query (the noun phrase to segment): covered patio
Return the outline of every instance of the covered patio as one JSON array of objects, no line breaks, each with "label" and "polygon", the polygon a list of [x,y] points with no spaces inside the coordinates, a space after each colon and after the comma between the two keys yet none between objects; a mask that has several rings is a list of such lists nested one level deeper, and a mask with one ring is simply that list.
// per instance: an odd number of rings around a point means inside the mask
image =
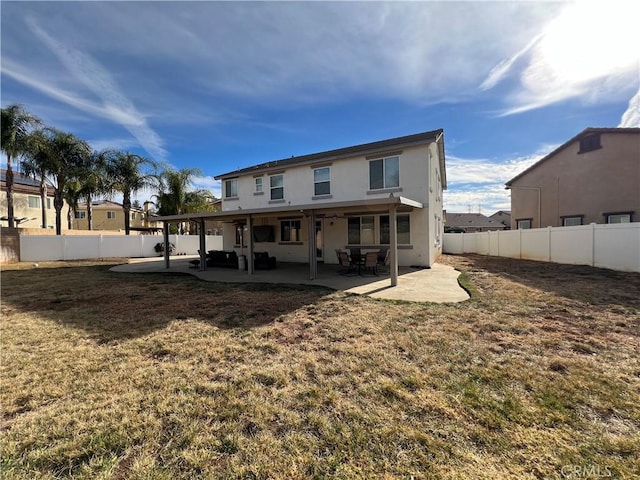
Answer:
[{"label": "covered patio", "polygon": [[170,268],[165,267],[165,259],[159,258],[131,259],[130,263],[113,267],[112,271],[124,273],[157,273],[166,272],[190,274],[206,281],[241,283],[298,284],[316,286],[384,299],[441,303],[461,302],[468,299],[469,295],[458,283],[459,272],[451,267],[436,263],[429,269],[419,269],[404,267],[398,269],[397,285],[389,286],[389,275],[363,275],[345,276],[337,273],[339,266],[318,264],[316,270],[316,278],[310,279],[307,265],[298,263],[279,262],[276,270],[258,270],[249,275],[247,271],[225,268],[211,268],[204,270],[192,268],[190,262],[198,256],[177,256],[170,258]]},{"label": "covered patio", "polygon": [[[242,209],[217,212],[186,214],[156,217],[155,221],[164,223],[164,268],[170,270],[171,262],[169,244],[169,223],[193,222],[199,225],[200,249],[200,271],[207,271],[205,237],[205,220],[218,220],[224,222],[245,224],[247,232],[251,232],[258,219],[282,215],[298,215],[304,218],[309,233],[315,230],[316,220],[334,216],[367,212],[384,213],[389,215],[389,273],[385,285],[393,287],[398,285],[399,268],[398,260],[397,212],[410,212],[416,209],[423,209],[422,203],[401,196],[395,197],[392,192],[388,198],[325,203],[304,205],[283,205],[276,207],[247,210]],[[307,256],[308,280],[317,280],[319,273],[319,263],[316,257],[317,247],[315,235],[309,234],[307,245]],[[248,234],[246,252],[248,260],[247,265],[247,274],[242,281],[246,282],[255,275],[263,276],[260,272],[254,271],[253,260],[254,245],[253,234]],[[264,276],[274,275],[274,271],[267,271]],[[278,261],[278,265],[288,260],[285,258]]]}]

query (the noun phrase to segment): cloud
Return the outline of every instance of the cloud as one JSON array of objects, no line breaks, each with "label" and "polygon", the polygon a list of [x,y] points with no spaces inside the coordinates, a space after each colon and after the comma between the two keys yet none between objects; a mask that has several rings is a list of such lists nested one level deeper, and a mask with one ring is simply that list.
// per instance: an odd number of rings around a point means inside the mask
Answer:
[{"label": "cloud", "polygon": [[196,189],[202,189],[211,191],[217,198],[221,198],[221,183],[219,180],[215,180],[213,176],[204,176],[202,177],[194,177],[192,180],[192,187]]},{"label": "cloud", "polygon": [[149,126],[146,118],[138,111],[134,105],[122,92],[107,70],[86,53],[63,44],[43,30],[34,18],[28,18],[26,22],[31,32],[42,41],[45,46],[50,50],[75,78],[102,101],[102,105],[97,105],[93,102],[57,88],[48,81],[39,79],[38,71],[31,71],[28,76],[14,68],[3,66],[3,72],[15,79],[72,106],[93,114],[99,115],[125,127],[137,140],[142,147],[152,156],[162,161],[168,154],[164,148],[162,139]]},{"label": "cloud", "polygon": [[632,127],[640,128],[640,87],[638,91],[632,98],[629,102],[628,108],[624,113],[618,126],[631,128]]},{"label": "cloud", "polygon": [[449,154],[447,158],[447,177],[449,188],[444,193],[444,206],[447,211],[462,213],[471,211],[473,213],[479,212],[489,214],[499,210],[510,210],[510,193],[505,188],[505,183],[555,149],[558,145],[542,145],[534,153],[499,161],[495,160],[462,158]]},{"label": "cloud", "polygon": [[[546,24],[541,35],[515,54],[497,64],[479,87],[483,90],[491,89],[506,78],[510,73],[519,77],[518,85],[505,96],[510,106],[504,111],[503,116],[520,113],[576,97],[587,103],[619,100],[629,93],[630,86],[636,84],[640,57],[638,47],[640,36],[636,21],[640,14],[640,3],[611,1],[605,9],[600,2],[583,1],[570,4],[555,18]],[[514,71],[516,63],[521,66],[520,71]]]}]

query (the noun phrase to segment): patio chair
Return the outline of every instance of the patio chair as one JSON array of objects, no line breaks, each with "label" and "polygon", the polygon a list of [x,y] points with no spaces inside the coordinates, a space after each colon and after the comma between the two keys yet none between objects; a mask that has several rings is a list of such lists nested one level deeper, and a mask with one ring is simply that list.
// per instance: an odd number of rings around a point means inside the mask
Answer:
[{"label": "patio chair", "polygon": [[378,254],[378,262],[377,267],[378,273],[389,274],[390,270],[389,266],[390,256],[390,249],[386,249],[386,251],[383,251]]},{"label": "patio chair", "polygon": [[344,275],[354,275],[358,274],[354,272],[354,267],[350,261],[348,253],[344,251],[336,249],[336,252],[338,259],[339,264],[341,268],[338,271],[339,274]]},{"label": "patio chair", "polygon": [[378,259],[378,251],[373,251],[365,253],[364,263],[363,267],[365,271],[371,271],[374,275],[378,275],[377,271]]}]

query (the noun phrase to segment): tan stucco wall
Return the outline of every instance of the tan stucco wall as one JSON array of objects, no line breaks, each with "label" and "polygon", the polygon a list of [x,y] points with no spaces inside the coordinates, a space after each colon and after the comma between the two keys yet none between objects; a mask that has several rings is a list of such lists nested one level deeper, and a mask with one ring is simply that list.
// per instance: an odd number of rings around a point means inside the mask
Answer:
[{"label": "tan stucco wall", "polygon": [[[562,217],[584,215],[583,223],[605,223],[605,213],[634,211],[633,221],[640,221],[640,135],[632,133],[601,133],[602,148],[579,154],[579,141],[575,142],[548,159],[526,174],[513,182],[511,192],[511,227],[516,228],[517,219],[532,218],[532,228],[562,225]],[[538,220],[538,207],[542,218]]]},{"label": "tan stucco wall", "polygon": [[[41,228],[42,224],[42,212],[40,207],[34,208],[29,208],[29,197],[36,197],[40,199],[39,194],[30,194],[14,192],[14,217],[19,218],[26,217],[35,219],[24,222],[19,225],[20,228]],[[47,212],[47,227],[55,229],[55,213],[53,197],[49,197]],[[4,217],[7,213],[7,207],[6,190],[0,191],[0,211]],[[62,211],[62,230],[67,230],[67,206],[65,202]],[[6,221],[2,224],[6,226]]]},{"label": "tan stucco wall", "polygon": [[[92,210],[93,230],[104,230],[117,231],[125,228],[124,221],[124,212],[120,207],[119,209],[115,208],[103,209],[94,207]],[[88,229],[88,222],[86,216],[86,208],[82,209],[78,209],[78,211],[85,212],[85,219],[73,219],[73,228],[77,230],[84,230]],[[143,214],[140,212],[135,212],[135,218],[130,220],[130,227],[137,227],[156,226],[154,225],[146,225],[142,218]],[[107,212],[109,211],[115,212],[115,219],[111,219],[107,218]]]}]

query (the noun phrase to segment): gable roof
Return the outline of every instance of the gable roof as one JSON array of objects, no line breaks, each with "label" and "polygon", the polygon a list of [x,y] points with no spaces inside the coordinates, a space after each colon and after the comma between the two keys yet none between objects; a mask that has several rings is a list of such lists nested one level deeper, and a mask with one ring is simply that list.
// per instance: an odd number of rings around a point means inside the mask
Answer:
[{"label": "gable roof", "polygon": [[[106,200],[95,200],[91,202],[92,208],[95,209],[123,209],[123,205],[120,203],[104,199]],[[143,210],[132,206],[130,209],[133,212],[143,212]],[[78,209],[86,209],[87,207],[86,203],[81,203],[78,205]]]},{"label": "gable roof", "polygon": [[480,213],[452,213],[446,212],[445,225],[452,227],[460,227],[489,228],[503,228],[504,226],[501,222],[491,219]]},{"label": "gable roof", "polygon": [[[443,134],[443,128],[431,131],[379,141],[359,145],[310,154],[262,163],[257,165],[218,175],[214,177],[216,180],[275,170],[279,170],[285,167],[310,163],[321,161],[327,161],[345,158],[357,155],[378,153],[393,148],[417,145],[427,142],[438,141]],[[441,167],[443,184],[446,188],[446,181],[444,165],[444,147],[442,143],[440,146]]]},{"label": "gable roof", "polygon": [[624,133],[622,134],[636,133],[640,133],[640,128],[604,128],[588,127],[566,142],[517,175],[510,180],[506,182],[506,188],[509,189],[513,182],[520,178],[534,169],[572,144],[582,138],[588,135],[598,133],[615,134]]}]

